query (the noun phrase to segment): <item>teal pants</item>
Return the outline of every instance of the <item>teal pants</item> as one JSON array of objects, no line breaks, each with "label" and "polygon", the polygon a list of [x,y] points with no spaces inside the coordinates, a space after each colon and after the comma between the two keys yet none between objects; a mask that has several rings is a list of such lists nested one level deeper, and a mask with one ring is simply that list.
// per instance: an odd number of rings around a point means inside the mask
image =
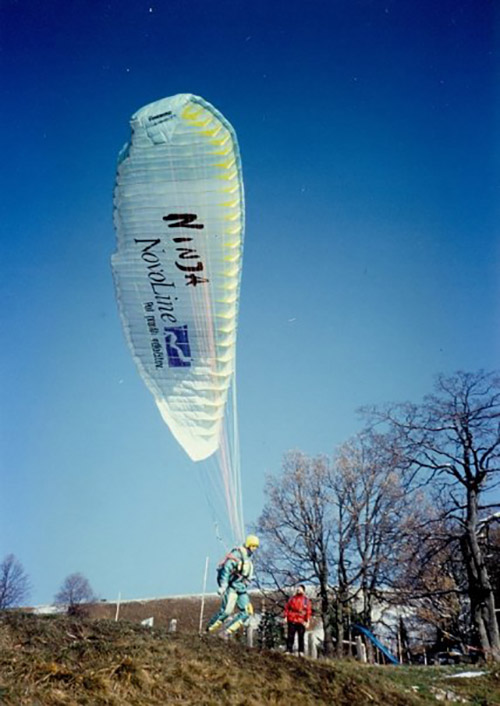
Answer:
[{"label": "teal pants", "polygon": [[219,611],[211,618],[208,624],[208,630],[217,623],[223,624],[231,615],[236,607],[239,610],[226,627],[229,632],[234,632],[244,625],[248,622],[252,613],[252,609],[249,597],[247,591],[239,592],[229,585],[224,593]]}]

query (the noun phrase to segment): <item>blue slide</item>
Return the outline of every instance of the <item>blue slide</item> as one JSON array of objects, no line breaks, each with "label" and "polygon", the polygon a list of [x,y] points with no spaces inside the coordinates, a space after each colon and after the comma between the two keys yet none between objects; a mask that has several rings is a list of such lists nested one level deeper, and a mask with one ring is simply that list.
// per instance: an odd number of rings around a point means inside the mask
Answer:
[{"label": "blue slide", "polygon": [[373,634],[369,630],[364,627],[359,625],[355,625],[354,628],[364,634],[384,655],[391,663],[398,665],[400,664],[399,660],[387,650]]}]

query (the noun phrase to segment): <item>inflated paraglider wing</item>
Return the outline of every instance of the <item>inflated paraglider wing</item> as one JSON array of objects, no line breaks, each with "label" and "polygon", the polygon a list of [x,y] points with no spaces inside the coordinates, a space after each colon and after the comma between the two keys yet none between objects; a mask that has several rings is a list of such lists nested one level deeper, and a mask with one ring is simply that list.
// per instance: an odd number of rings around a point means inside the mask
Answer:
[{"label": "inflated paraglider wing", "polygon": [[114,198],[114,217],[117,234],[117,251],[111,260],[124,330],[135,361],[165,421],[178,441],[193,460],[207,459],[218,447],[225,406],[234,371],[236,332],[243,238],[244,202],[239,151],[233,129],[221,114],[202,98],[189,94],[180,94],[151,104],[136,112],[131,120],[132,138],[120,154]]}]

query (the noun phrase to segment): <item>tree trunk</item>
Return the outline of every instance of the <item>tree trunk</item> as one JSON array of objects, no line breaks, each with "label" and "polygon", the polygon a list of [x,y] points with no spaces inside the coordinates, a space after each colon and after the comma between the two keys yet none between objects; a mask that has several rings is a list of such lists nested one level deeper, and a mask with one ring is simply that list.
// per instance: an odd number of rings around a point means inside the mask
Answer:
[{"label": "tree trunk", "polygon": [[324,600],[322,596],[321,602],[322,608],[322,620],[324,635],[324,652],[325,656],[331,656],[333,651],[332,628],[331,624],[330,609],[329,603],[328,599]]},{"label": "tree trunk", "polygon": [[319,582],[321,605],[321,613],[324,635],[324,648],[323,648],[325,656],[331,656],[333,649],[331,618],[331,604],[328,591],[328,569],[324,563],[319,573]]},{"label": "tree trunk", "polygon": [[336,630],[337,634],[336,653],[337,658],[341,659],[343,656],[344,625],[343,618],[344,620],[343,599],[341,593],[339,593],[336,608]]},{"label": "tree trunk", "polygon": [[477,512],[478,500],[477,493],[474,489],[468,488],[467,501],[467,514],[466,531],[461,540],[461,545],[468,576],[468,591],[471,607],[471,612],[476,632],[479,639],[479,643],[486,659],[492,659],[500,662],[500,635],[495,610],[494,592],[489,577],[487,569],[477,537],[478,521]]}]

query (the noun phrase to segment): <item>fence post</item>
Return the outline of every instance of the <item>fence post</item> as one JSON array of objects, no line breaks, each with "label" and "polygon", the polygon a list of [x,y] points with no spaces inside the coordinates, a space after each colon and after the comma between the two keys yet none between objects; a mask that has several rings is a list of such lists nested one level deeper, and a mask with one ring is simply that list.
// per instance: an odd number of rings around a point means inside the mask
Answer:
[{"label": "fence post", "polygon": [[206,588],[208,572],[209,560],[208,555],[206,558],[204,574],[203,582],[202,597],[200,610],[199,627],[199,634],[202,635],[202,629],[204,612],[205,600]]},{"label": "fence post", "polygon": [[356,647],[357,659],[365,664],[367,661],[366,648],[361,637],[362,636],[357,635],[355,639],[356,643]]},{"label": "fence post", "polygon": [[121,598],[121,592],[119,592],[116,605],[115,620],[115,622],[117,622],[119,617],[120,606]]},{"label": "fence post", "polygon": [[254,628],[249,626],[247,629],[247,646],[251,648],[253,647],[254,639]]},{"label": "fence post", "polygon": [[317,659],[318,654],[317,653],[317,642],[315,638],[315,635],[313,631],[311,631],[307,633],[308,637],[308,652],[310,657],[314,659]]}]

